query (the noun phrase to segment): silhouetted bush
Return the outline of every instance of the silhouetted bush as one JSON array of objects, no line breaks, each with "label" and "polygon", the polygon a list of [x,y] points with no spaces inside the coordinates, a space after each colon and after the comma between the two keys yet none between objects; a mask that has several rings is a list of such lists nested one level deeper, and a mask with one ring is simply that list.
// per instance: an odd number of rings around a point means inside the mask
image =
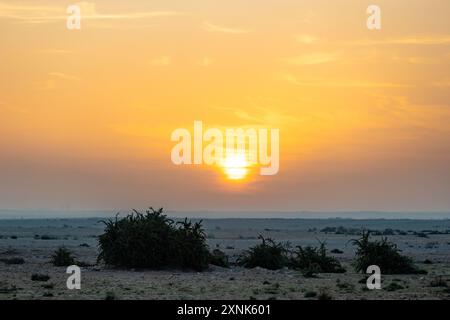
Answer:
[{"label": "silhouetted bush", "polygon": [[357,247],[354,266],[356,271],[365,273],[369,265],[375,265],[379,266],[383,274],[421,274],[426,273],[426,271],[418,269],[413,263],[411,258],[400,254],[400,251],[394,243],[387,241],[387,238],[383,238],[379,241],[370,241],[369,239],[370,233],[365,231],[362,235],[360,239],[355,239],[351,240]]},{"label": "silhouetted bush", "polygon": [[262,240],[262,243],[255,246],[246,251],[238,258],[237,263],[242,266],[246,268],[262,267],[271,270],[277,270],[289,265],[288,251],[287,247],[281,243],[275,243],[272,239],[268,238],[266,239],[260,235],[258,238]]},{"label": "silhouetted bush", "polygon": [[31,279],[33,281],[42,281],[44,282],[49,280],[51,278],[48,275],[44,274],[32,274]]},{"label": "silhouetted bush", "polygon": [[321,288],[317,297],[318,300],[333,300],[333,296],[330,294],[328,289],[326,288]]},{"label": "silhouetted bush", "polygon": [[214,249],[211,254],[209,263],[213,265],[220,266],[220,267],[229,268],[229,263],[227,255],[222,251],[218,249]]},{"label": "silhouetted bush", "polygon": [[433,287],[448,287],[447,281],[441,276],[435,276],[430,282],[430,286]]},{"label": "silhouetted bush", "polygon": [[142,268],[159,269],[171,267],[201,271],[207,268],[210,256],[201,222],[192,223],[186,219],[182,222],[174,222],[162,214],[163,209],[155,210],[151,208],[144,214],[137,211],[120,219],[102,221],[106,227],[104,233],[99,238],[100,253],[97,259],[103,261],[108,265],[130,268]]},{"label": "silhouetted bush", "polygon": [[309,246],[305,247],[297,246],[297,250],[293,252],[291,260],[291,266],[295,269],[302,271],[306,276],[311,275],[315,273],[343,273],[346,271],[341,265],[339,261],[335,258],[327,254],[326,244],[322,242],[319,247],[315,247]]},{"label": "silhouetted bush", "polygon": [[51,263],[55,266],[68,266],[76,264],[71,252],[66,248],[63,246],[58,248],[52,256],[51,261]]},{"label": "silhouetted bush", "polygon": [[395,291],[404,289],[404,287],[395,282],[391,282],[389,285],[384,288],[384,290],[389,291]]},{"label": "silhouetted bush", "polygon": [[0,261],[6,264],[11,265],[24,264],[25,262],[26,261],[22,258],[16,257],[12,257],[14,258],[6,258],[0,259]]},{"label": "silhouetted bush", "polygon": [[317,296],[317,292],[313,291],[306,291],[304,294],[304,298],[313,298]]}]

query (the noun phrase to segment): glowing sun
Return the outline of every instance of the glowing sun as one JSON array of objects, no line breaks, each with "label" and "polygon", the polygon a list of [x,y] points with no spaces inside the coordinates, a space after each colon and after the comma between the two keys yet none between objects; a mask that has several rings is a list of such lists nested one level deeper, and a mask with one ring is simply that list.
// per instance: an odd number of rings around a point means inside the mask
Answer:
[{"label": "glowing sun", "polygon": [[227,157],[222,161],[221,165],[227,177],[232,180],[240,180],[246,177],[248,171],[249,164],[246,158],[245,154],[233,154],[225,156]]}]

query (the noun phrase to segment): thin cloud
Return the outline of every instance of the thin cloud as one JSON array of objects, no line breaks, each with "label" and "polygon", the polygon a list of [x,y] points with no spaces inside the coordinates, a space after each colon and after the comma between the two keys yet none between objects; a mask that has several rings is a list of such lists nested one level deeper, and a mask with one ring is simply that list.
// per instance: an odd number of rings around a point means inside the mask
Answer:
[{"label": "thin cloud", "polygon": [[172,62],[172,61],[171,57],[167,56],[163,56],[155,58],[150,61],[150,65],[155,66],[167,66],[171,64]]},{"label": "thin cloud", "polygon": [[64,49],[41,49],[36,51],[36,52],[42,54],[69,54],[73,53],[73,51]]},{"label": "thin cloud", "polygon": [[200,66],[205,67],[209,67],[213,62],[214,61],[210,58],[206,57],[204,58],[202,58],[198,63]]},{"label": "thin cloud", "polygon": [[396,38],[388,38],[380,40],[368,39],[363,39],[348,41],[330,41],[326,39],[321,39],[317,37],[311,35],[305,34],[299,35],[294,35],[294,39],[298,42],[302,44],[320,44],[337,45],[360,46],[390,45],[443,45],[450,44],[450,35],[415,35]]},{"label": "thin cloud", "polygon": [[337,59],[338,54],[336,53],[314,53],[310,54],[306,54],[295,57],[288,58],[282,59],[289,64],[294,65],[314,65],[328,63],[334,61],[338,60]]},{"label": "thin cloud", "polygon": [[[34,24],[54,22],[67,19],[66,7],[47,6],[27,4],[19,5],[12,5],[0,2],[0,19],[8,19],[19,20],[23,23],[32,23]],[[97,11],[95,3],[87,2],[79,2],[75,4],[80,7],[82,21],[83,20],[123,20],[142,19],[156,17],[183,15],[187,13],[176,11],[150,11],[134,12],[115,14],[117,13],[100,13]]]},{"label": "thin cloud", "polygon": [[298,35],[294,36],[297,42],[304,44],[312,44],[317,42],[320,40],[316,37],[311,35],[303,34],[302,35]]},{"label": "thin cloud", "polygon": [[383,40],[363,40],[346,42],[346,44],[353,45],[365,46],[380,45],[437,45],[450,44],[450,35],[430,35],[426,36],[411,36],[400,38],[390,38]]},{"label": "thin cloud", "polygon": [[244,34],[252,32],[252,30],[246,29],[232,28],[213,24],[207,21],[206,21],[204,22],[203,23],[203,29],[209,32],[214,32],[232,34]]},{"label": "thin cloud", "polygon": [[353,81],[348,81],[344,80],[340,81],[318,80],[309,80],[307,81],[303,80],[299,80],[294,76],[287,74],[282,76],[282,78],[290,83],[298,86],[311,87],[334,87],[365,88],[407,88],[412,86],[408,84],[403,84],[384,82],[375,82]]},{"label": "thin cloud", "polygon": [[449,88],[450,86],[450,80],[445,80],[443,81],[437,81],[432,83],[433,88],[434,87],[441,88]]},{"label": "thin cloud", "polygon": [[80,78],[76,76],[63,73],[59,72],[51,72],[50,71],[49,76],[64,80],[77,81],[81,80],[80,79]]}]

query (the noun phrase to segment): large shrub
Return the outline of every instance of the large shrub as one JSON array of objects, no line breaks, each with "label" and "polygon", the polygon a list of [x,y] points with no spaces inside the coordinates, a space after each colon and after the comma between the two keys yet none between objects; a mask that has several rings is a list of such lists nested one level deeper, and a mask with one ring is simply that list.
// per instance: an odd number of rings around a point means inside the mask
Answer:
[{"label": "large shrub", "polygon": [[342,273],[346,271],[341,265],[339,261],[335,258],[327,254],[326,244],[322,242],[319,247],[315,247],[309,246],[304,247],[298,246],[296,251],[293,252],[291,260],[291,266],[295,269],[299,270],[307,274],[322,273]]},{"label": "large shrub", "polygon": [[356,271],[365,273],[369,265],[375,265],[379,266],[383,274],[410,274],[425,273],[425,271],[418,269],[413,263],[412,259],[406,256],[400,254],[400,251],[395,244],[388,241],[386,237],[380,240],[370,241],[370,232],[364,231],[360,239],[353,239],[352,242],[357,247],[354,265]]},{"label": "large shrub", "polygon": [[200,271],[208,268],[209,254],[204,232],[200,222],[192,223],[186,219],[182,222],[175,222],[169,219],[162,213],[164,209],[155,210],[151,207],[145,214],[135,211],[121,219],[116,218],[105,221],[105,232],[99,236],[99,244],[100,252],[97,260],[102,260],[108,265],[120,267],[160,269],[168,267],[172,267]]},{"label": "large shrub", "polygon": [[238,264],[244,267],[249,268],[260,267],[265,268],[271,270],[275,270],[280,269],[288,265],[289,260],[288,255],[288,250],[286,246],[281,243],[277,243],[269,238],[265,239],[261,234],[258,238],[262,240],[262,243],[258,244],[246,251],[241,255],[237,261]]}]

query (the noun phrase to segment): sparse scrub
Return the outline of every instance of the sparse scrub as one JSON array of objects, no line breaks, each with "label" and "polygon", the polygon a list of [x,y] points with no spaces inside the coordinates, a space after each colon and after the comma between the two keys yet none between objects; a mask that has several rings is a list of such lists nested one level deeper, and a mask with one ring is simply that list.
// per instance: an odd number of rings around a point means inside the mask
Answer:
[{"label": "sparse scrub", "polygon": [[49,280],[50,278],[51,277],[45,274],[40,274],[34,273],[36,274],[32,274],[31,279],[33,281],[40,281],[45,282]]},{"label": "sparse scrub", "polygon": [[319,292],[319,293],[317,297],[318,300],[333,300],[333,297],[326,288],[322,288]]},{"label": "sparse scrub", "polygon": [[24,264],[25,262],[26,261],[22,258],[16,257],[12,257],[14,258],[6,258],[0,259],[0,261],[8,265],[15,265]]},{"label": "sparse scrub", "polygon": [[112,291],[108,291],[105,295],[105,298],[103,299],[108,300],[119,300],[116,294]]},{"label": "sparse scrub", "polygon": [[441,276],[438,276],[431,280],[430,285],[432,287],[448,287],[448,285],[445,279]]},{"label": "sparse scrub", "polygon": [[58,238],[59,237],[48,235],[44,235],[40,236],[40,239],[43,240],[57,240]]},{"label": "sparse scrub", "polygon": [[321,242],[319,247],[314,247],[310,246],[304,247],[298,246],[296,251],[294,251],[291,260],[291,266],[295,269],[299,270],[303,272],[312,273],[341,273],[345,272],[345,270],[337,259],[327,254],[325,243]]},{"label": "sparse scrub", "polygon": [[15,285],[11,285],[8,283],[4,281],[0,281],[0,294],[6,294],[15,293],[17,291],[17,287]]},{"label": "sparse scrub", "polygon": [[307,291],[306,293],[305,291],[304,297],[307,298],[313,298],[317,296],[317,292],[313,291]]},{"label": "sparse scrub", "polygon": [[219,266],[221,267],[228,268],[230,267],[228,259],[228,256],[222,251],[218,249],[214,249],[211,254],[209,263],[213,265]]},{"label": "sparse scrub", "polygon": [[51,261],[54,266],[67,266],[76,264],[71,252],[66,248],[63,246],[58,248],[52,256]]},{"label": "sparse scrub", "polygon": [[175,223],[162,214],[163,209],[155,210],[151,208],[144,214],[137,211],[121,219],[102,221],[106,226],[104,233],[99,238],[100,253],[97,259],[103,261],[108,265],[130,268],[140,268],[159,269],[171,267],[201,271],[207,268],[210,256],[201,222],[192,223],[186,219],[182,222]]},{"label": "sparse scrub", "polygon": [[352,240],[353,244],[357,246],[354,265],[356,271],[365,273],[368,266],[373,265],[379,266],[383,274],[417,274],[426,273],[426,272],[417,268],[413,263],[411,258],[400,254],[400,251],[395,244],[392,243],[383,238],[379,241],[369,241],[370,232],[364,231],[360,239],[356,239]]},{"label": "sparse scrub", "polygon": [[288,251],[287,246],[281,243],[277,243],[269,238],[265,239],[261,234],[258,239],[261,239],[262,243],[256,245],[245,252],[238,258],[237,263],[242,266],[246,268],[252,268],[259,267],[271,270],[275,270],[280,269],[288,265],[289,260],[288,255]]},{"label": "sparse scrub", "polygon": [[387,291],[395,291],[404,289],[405,288],[401,285],[395,282],[391,282],[388,286],[384,288]]}]

